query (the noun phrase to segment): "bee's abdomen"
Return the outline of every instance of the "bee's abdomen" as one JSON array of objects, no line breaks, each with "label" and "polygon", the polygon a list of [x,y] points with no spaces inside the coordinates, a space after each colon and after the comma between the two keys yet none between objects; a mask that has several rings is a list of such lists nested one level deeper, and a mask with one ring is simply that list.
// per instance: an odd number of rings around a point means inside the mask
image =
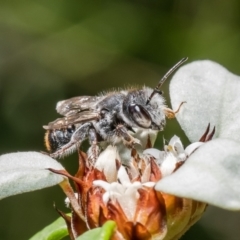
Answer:
[{"label": "bee's abdomen", "polygon": [[75,127],[74,125],[67,128],[61,129],[47,130],[45,134],[44,140],[47,151],[48,151],[51,153],[52,153],[59,149],[70,141],[73,133],[74,133],[75,129]]}]

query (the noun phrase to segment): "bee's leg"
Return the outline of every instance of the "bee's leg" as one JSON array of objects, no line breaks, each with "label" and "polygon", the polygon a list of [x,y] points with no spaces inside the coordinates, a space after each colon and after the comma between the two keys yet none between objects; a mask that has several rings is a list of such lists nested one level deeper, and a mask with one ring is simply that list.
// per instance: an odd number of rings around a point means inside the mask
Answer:
[{"label": "bee's leg", "polygon": [[95,127],[94,129],[93,127],[89,129],[88,136],[90,145],[91,145],[89,149],[88,150],[88,156],[89,164],[93,166],[95,163],[99,155],[100,151],[98,144],[97,138],[98,140],[98,135],[95,129]]},{"label": "bee's leg", "polygon": [[167,118],[175,118],[177,113],[181,110],[180,109],[185,102],[186,104],[185,100],[184,102],[181,102],[177,110],[175,111],[169,108],[165,108],[164,111],[165,114]]},{"label": "bee's leg", "polygon": [[122,138],[125,145],[131,148],[133,148],[135,144],[140,144],[140,140],[133,137],[129,134],[127,129],[124,125],[120,124],[119,125],[118,124],[116,128],[115,132],[116,130],[116,135]]},{"label": "bee's leg", "polygon": [[93,126],[92,125],[91,123],[86,123],[82,125],[73,133],[73,134],[70,141],[66,144],[64,145],[56,151],[54,153],[50,154],[51,157],[56,158],[63,157],[70,154],[76,150],[81,144],[83,140],[85,140],[88,136],[89,129]]}]

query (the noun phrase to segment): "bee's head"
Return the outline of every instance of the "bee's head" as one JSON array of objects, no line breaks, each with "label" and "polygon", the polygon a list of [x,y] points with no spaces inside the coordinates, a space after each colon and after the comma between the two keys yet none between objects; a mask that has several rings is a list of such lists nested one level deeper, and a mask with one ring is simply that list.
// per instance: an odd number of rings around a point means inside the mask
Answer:
[{"label": "bee's head", "polygon": [[[155,94],[152,98],[151,102],[147,105],[146,102],[153,89],[145,87],[141,90],[136,90],[129,92],[125,99],[123,103],[123,112],[125,117],[126,122],[133,127],[139,127],[145,129],[162,130],[165,125],[165,115],[163,111],[165,101],[161,94]],[[127,117],[128,121],[126,121]]]},{"label": "bee's head", "polygon": [[187,60],[187,58],[183,58],[169,70],[159,82],[156,87],[152,89],[145,87],[141,90],[133,90],[129,92],[123,102],[123,118],[126,123],[132,127],[138,127],[146,129],[151,129],[161,131],[164,127],[166,122],[164,110],[165,106],[165,101],[162,95],[160,88],[167,78],[180,66]]}]

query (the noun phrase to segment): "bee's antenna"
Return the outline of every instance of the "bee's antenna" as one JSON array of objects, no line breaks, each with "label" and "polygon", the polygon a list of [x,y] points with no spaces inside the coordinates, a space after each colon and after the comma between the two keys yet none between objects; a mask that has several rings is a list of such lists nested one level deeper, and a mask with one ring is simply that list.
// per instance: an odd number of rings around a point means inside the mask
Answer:
[{"label": "bee's antenna", "polygon": [[154,95],[157,93],[161,93],[161,91],[159,89],[170,75],[185,62],[189,59],[186,57],[184,58],[183,58],[170,69],[162,78],[159,82],[157,86],[156,86],[151,94],[147,100],[146,105],[149,104],[149,103]]}]

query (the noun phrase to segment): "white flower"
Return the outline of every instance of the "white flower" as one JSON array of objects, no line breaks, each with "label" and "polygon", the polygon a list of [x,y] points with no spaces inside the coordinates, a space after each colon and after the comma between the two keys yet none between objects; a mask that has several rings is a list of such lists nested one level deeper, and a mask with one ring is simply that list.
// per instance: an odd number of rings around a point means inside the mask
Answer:
[{"label": "white flower", "polygon": [[154,157],[160,168],[161,173],[163,178],[164,177],[165,177],[172,174],[179,166],[183,164],[188,157],[199,147],[203,144],[205,143],[201,142],[197,142],[190,144],[184,151],[184,148],[181,141],[178,136],[173,136],[170,140],[168,145],[165,145],[164,150],[165,151],[161,151],[154,148],[148,149],[147,149],[142,153],[145,155],[149,155]]},{"label": "white flower", "polygon": [[[116,222],[116,227],[113,238],[116,239],[136,239],[136,238],[169,240],[178,239],[201,217],[205,210],[206,204],[191,199],[187,199],[159,192],[154,189],[156,182],[180,168],[189,157],[179,138],[175,136],[170,140],[170,145],[166,146],[163,152],[153,149],[145,150],[143,154],[139,155],[133,150],[127,166],[123,165],[116,148],[110,145],[99,156],[94,166],[88,167],[86,163],[87,159],[86,155],[82,153],[79,154],[79,169],[74,177],[66,171],[52,171],[69,178],[75,183],[77,194],[77,199],[75,194],[68,194],[69,186],[62,186],[62,188],[68,196],[68,202],[73,211],[73,216],[70,220],[62,215],[70,223],[69,234],[75,236],[81,235],[86,229],[81,227],[86,223],[86,227],[90,229],[102,226],[106,220],[112,220]],[[195,150],[200,144],[194,145]],[[81,221],[74,216],[80,216]]]},{"label": "white flower", "polygon": [[240,210],[240,77],[234,75],[218,64],[210,61],[198,61],[189,64],[183,67],[176,73],[171,82],[170,87],[170,92],[173,109],[177,108],[181,102],[186,101],[177,115],[177,119],[188,137],[193,142],[200,138],[204,130],[209,123],[216,128],[215,139],[203,145],[189,157],[187,162],[173,174],[163,179],[157,183],[156,189],[167,193],[202,201],[213,205],[232,210]]}]

